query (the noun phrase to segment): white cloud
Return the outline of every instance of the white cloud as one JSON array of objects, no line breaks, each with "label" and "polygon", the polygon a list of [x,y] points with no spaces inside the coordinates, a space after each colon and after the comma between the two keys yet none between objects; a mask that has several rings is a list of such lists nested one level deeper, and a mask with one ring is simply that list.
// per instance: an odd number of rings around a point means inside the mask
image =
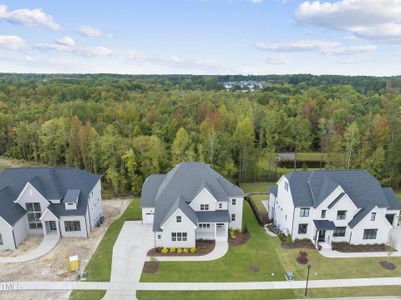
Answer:
[{"label": "white cloud", "polygon": [[25,48],[25,42],[21,37],[12,35],[0,35],[0,45],[3,49],[4,48],[12,50],[19,50]]},{"label": "white cloud", "polygon": [[331,55],[345,55],[358,54],[375,51],[378,48],[374,45],[343,46],[339,42],[333,41],[306,40],[299,40],[297,41],[293,41],[282,43],[258,43],[254,46],[260,50],[274,52],[318,52],[322,54]]},{"label": "white cloud", "polygon": [[66,36],[56,41],[57,44],[68,47],[75,47],[76,45],[76,43],[74,39],[73,40],[70,36]]},{"label": "white cloud", "polygon": [[265,63],[270,64],[276,65],[285,64],[289,64],[291,61],[286,57],[281,55],[279,56],[271,56],[264,59]]},{"label": "white cloud", "polygon": [[0,19],[3,19],[10,23],[19,25],[32,27],[33,26],[41,26],[46,27],[53,30],[58,30],[62,27],[60,25],[54,22],[52,16],[45,13],[40,9],[19,9],[12,11],[8,11],[7,6],[3,5],[0,5]]},{"label": "white cloud", "polygon": [[214,69],[220,69],[224,67],[218,63],[214,61],[201,59],[192,59],[182,58],[175,56],[165,56],[147,55],[141,52],[135,51],[127,51],[127,60],[132,63],[145,63],[149,64],[188,69],[189,68],[198,68],[207,70]]},{"label": "white cloud", "polygon": [[81,27],[80,25],[79,31],[81,34],[87,37],[101,37],[105,35],[105,34],[98,29],[94,27],[86,25],[82,25]]},{"label": "white cloud", "polygon": [[351,33],[358,37],[367,39],[380,40],[397,40],[401,39],[401,0],[342,0],[340,1],[330,2],[316,1],[312,2],[308,1],[302,3],[298,8],[296,12],[296,19],[302,23]]},{"label": "white cloud", "polygon": [[263,0],[248,0],[254,4],[259,4],[263,2]]},{"label": "white cloud", "polygon": [[105,47],[99,46],[97,47],[90,47],[79,50],[79,53],[81,53],[88,56],[108,56],[112,54],[114,52],[110,49]]},{"label": "white cloud", "polygon": [[329,49],[340,45],[340,43],[335,41],[330,41],[308,40],[297,40],[299,41],[294,41],[283,43],[258,43],[255,45],[257,49],[269,51],[286,52],[314,51],[319,51],[323,52],[325,49]]}]

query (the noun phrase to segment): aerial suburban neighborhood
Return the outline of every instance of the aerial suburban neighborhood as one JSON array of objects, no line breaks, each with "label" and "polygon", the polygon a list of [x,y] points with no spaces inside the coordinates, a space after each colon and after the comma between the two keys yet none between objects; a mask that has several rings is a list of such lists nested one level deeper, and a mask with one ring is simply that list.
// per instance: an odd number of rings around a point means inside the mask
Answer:
[{"label": "aerial suburban neighborhood", "polygon": [[1,0],[0,5],[0,300],[287,300],[292,299],[401,300],[401,0],[241,0],[63,1]]}]

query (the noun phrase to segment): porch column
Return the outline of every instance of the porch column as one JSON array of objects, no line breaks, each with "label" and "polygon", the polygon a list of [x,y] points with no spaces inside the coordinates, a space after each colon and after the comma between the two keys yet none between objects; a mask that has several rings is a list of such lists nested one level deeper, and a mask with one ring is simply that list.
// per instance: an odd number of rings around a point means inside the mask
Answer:
[{"label": "porch column", "polygon": [[214,238],[216,241],[217,237],[217,223],[213,223],[214,225]]}]

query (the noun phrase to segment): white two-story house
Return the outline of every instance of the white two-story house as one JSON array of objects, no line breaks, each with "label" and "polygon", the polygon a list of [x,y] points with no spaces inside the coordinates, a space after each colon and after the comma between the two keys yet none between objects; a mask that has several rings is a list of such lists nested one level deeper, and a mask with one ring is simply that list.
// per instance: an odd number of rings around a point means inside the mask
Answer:
[{"label": "white two-story house", "polygon": [[102,205],[100,176],[74,168],[9,168],[0,173],[0,250],[14,249],[31,234],[39,234],[49,238],[68,237],[87,237],[95,226],[100,222],[103,215]]},{"label": "white two-story house", "polygon": [[205,163],[193,162],[182,162],[166,174],[158,174],[149,176],[144,183],[141,196],[142,219],[144,224],[153,224],[155,247],[195,247],[197,239],[214,240],[227,240],[229,228],[242,229],[242,215],[244,195],[242,190],[230,182]]},{"label": "white two-story house", "polygon": [[303,171],[287,173],[280,178],[276,185],[271,188],[268,206],[268,215],[278,229],[286,235],[290,234],[293,240],[298,239],[309,239],[316,245],[329,248],[332,242],[347,242],[351,244],[363,244],[388,243],[391,231],[398,223],[401,205],[391,188],[383,188],[378,181],[367,170],[339,170],[329,171],[323,170],[321,171]]}]

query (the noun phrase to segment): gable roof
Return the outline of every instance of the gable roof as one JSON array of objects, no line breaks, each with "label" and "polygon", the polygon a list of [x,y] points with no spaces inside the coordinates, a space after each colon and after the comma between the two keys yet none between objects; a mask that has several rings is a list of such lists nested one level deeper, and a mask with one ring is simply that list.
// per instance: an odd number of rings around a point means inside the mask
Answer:
[{"label": "gable roof", "polygon": [[169,212],[166,214],[165,218],[160,224],[161,227],[170,217],[177,209],[180,209],[196,227],[197,223],[197,218],[196,214],[192,209],[184,200],[181,195],[179,195],[176,200],[170,208]]},{"label": "gable roof", "polygon": [[316,207],[320,205],[325,198],[339,186],[341,187],[354,203],[357,208],[365,208],[373,206],[394,209],[399,209],[399,203],[396,202],[391,188],[384,190],[381,186],[378,180],[365,170],[320,170],[316,171],[304,171],[292,172],[284,175],[287,179],[289,183],[293,201],[296,207],[306,206],[307,207]]},{"label": "gable roof", "polygon": [[350,228],[354,228],[367,214],[369,214],[375,206],[369,206],[364,208],[363,208],[358,211],[359,212],[355,214],[353,218],[348,224],[348,225]]},{"label": "gable roof", "polygon": [[276,198],[277,196],[278,187],[277,184],[274,184],[274,185],[270,187],[268,191],[269,193],[274,195]]},{"label": "gable roof", "polygon": [[14,202],[28,182],[44,197],[48,200],[53,200],[62,199],[68,190],[80,190],[78,201],[77,210],[66,210],[63,202],[57,204],[51,203],[48,208],[57,216],[72,215],[86,215],[87,203],[89,193],[100,179],[100,176],[75,168],[58,168],[36,167],[34,168],[9,168],[0,173],[0,190],[6,189],[7,191],[0,195],[0,207],[7,207],[10,209],[0,209],[0,216],[8,220],[13,224],[25,214],[25,210],[18,204]]},{"label": "gable roof", "polygon": [[[154,231],[160,230],[160,226],[165,219],[166,221],[172,213],[171,207],[178,205],[176,202],[178,197],[187,204],[193,200],[205,186],[217,201],[228,201],[229,197],[244,197],[244,193],[241,189],[230,182],[205,163],[195,162],[182,162],[165,175],[152,175],[146,179],[142,189],[141,202],[141,207],[155,207],[155,213],[153,227]],[[146,206],[153,204],[155,206]],[[191,214],[188,210],[187,214]],[[188,206],[189,209],[193,209]]]}]

